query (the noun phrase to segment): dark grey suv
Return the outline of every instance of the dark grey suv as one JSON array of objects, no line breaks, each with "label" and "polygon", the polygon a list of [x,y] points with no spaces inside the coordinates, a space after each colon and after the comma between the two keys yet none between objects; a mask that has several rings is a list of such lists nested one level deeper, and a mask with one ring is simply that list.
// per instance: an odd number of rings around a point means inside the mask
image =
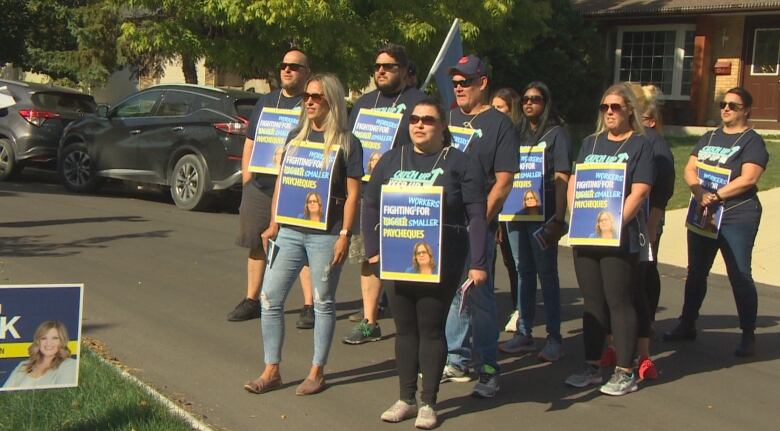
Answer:
[{"label": "dark grey suv", "polygon": [[103,105],[98,107],[97,114],[73,123],[66,129],[61,139],[58,157],[58,169],[65,188],[77,192],[92,192],[97,190],[105,178],[170,187],[171,196],[178,207],[187,210],[204,209],[216,193],[241,184],[241,163],[247,120],[260,95],[236,90],[227,90],[191,85],[162,85],[149,88],[129,97],[111,109]]},{"label": "dark grey suv", "polygon": [[20,174],[25,165],[34,162],[47,162],[56,159],[58,143],[65,127],[71,122],[80,118],[87,113],[94,113],[96,109],[95,101],[91,96],[69,89],[53,86],[0,79],[0,92],[10,96],[14,99],[15,104],[7,108],[0,109],[0,182]]}]

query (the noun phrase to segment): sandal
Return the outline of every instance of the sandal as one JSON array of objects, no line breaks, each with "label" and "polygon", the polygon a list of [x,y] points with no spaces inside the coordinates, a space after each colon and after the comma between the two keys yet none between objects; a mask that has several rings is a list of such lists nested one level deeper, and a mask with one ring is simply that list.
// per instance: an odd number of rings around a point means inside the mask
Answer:
[{"label": "sandal", "polygon": [[251,393],[258,394],[264,393],[280,388],[282,384],[281,378],[277,377],[271,380],[266,380],[261,377],[254,380],[246,382],[243,387],[247,391]]}]

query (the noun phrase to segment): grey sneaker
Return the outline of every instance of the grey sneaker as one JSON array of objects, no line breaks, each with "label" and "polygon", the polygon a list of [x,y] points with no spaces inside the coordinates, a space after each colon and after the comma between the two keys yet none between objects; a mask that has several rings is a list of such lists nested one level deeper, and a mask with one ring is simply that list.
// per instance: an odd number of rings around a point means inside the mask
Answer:
[{"label": "grey sneaker", "polygon": [[398,400],[381,415],[381,420],[388,422],[397,423],[415,417],[418,413],[418,408],[416,404],[411,405],[402,400]]},{"label": "grey sneaker", "polygon": [[258,300],[248,298],[244,298],[227,316],[227,321],[243,321],[260,318],[261,314],[260,309],[260,304]]},{"label": "grey sneaker", "polygon": [[498,346],[501,352],[508,353],[513,354],[511,353],[531,352],[536,350],[532,336],[523,334],[518,332],[513,338],[504,343]]},{"label": "grey sneaker", "polygon": [[363,320],[363,321],[355,325],[347,336],[343,338],[343,343],[355,345],[381,340],[382,337],[380,328],[378,323],[374,324],[369,324],[367,320]]},{"label": "grey sneaker", "polygon": [[537,356],[538,360],[549,362],[554,362],[560,360],[565,354],[561,344],[558,340],[552,337],[548,337],[546,344]]},{"label": "grey sneaker", "polygon": [[601,384],[603,381],[600,371],[600,367],[598,365],[586,364],[584,369],[576,373],[571,375],[566,379],[565,383],[570,386],[578,388],[583,388],[592,385]]},{"label": "grey sneaker", "polygon": [[429,430],[435,428],[438,424],[438,419],[435,410],[431,406],[426,404],[422,406],[419,410],[415,423],[415,427],[419,429],[424,429]]},{"label": "grey sneaker", "polygon": [[301,329],[312,329],[314,326],[314,319],[315,321],[314,313],[314,309],[312,305],[304,305],[301,309],[300,313],[299,318],[296,323],[296,328]]},{"label": "grey sneaker", "polygon": [[442,383],[450,382],[465,383],[471,381],[471,377],[468,370],[462,370],[454,365],[446,364],[443,370],[442,377],[440,381]]},{"label": "grey sneaker", "polygon": [[476,383],[472,392],[472,396],[479,398],[494,398],[500,388],[498,382],[498,377],[496,373],[479,372],[479,381]]},{"label": "grey sneaker", "polygon": [[637,390],[638,388],[636,375],[633,371],[628,372],[619,368],[616,368],[612,376],[608,382],[600,387],[600,392],[608,395],[619,396],[628,394]]}]

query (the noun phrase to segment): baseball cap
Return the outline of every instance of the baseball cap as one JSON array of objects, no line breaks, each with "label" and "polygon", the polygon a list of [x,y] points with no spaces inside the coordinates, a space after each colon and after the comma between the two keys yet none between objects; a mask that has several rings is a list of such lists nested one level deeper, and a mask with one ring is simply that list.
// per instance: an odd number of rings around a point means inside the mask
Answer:
[{"label": "baseball cap", "polygon": [[462,74],[468,76],[487,76],[486,69],[482,61],[478,57],[471,55],[461,57],[457,64],[449,69],[448,74],[452,75],[456,73]]}]

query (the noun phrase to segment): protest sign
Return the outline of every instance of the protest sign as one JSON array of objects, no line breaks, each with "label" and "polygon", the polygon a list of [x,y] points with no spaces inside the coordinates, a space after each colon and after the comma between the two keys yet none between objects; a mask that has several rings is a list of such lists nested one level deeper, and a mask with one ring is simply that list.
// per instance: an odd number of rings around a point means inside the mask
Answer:
[{"label": "protest sign", "polygon": [[[686,218],[686,225],[689,230],[697,234],[710,238],[717,239],[723,214],[723,207],[722,202],[714,203],[706,207],[702,207],[691,195]],[[713,193],[729,183],[732,170],[715,166],[711,166],[697,161],[697,173],[700,184],[705,191],[709,193]]]},{"label": "protest sign", "polygon": [[536,221],[541,222],[545,221],[544,190],[544,174],[545,170],[544,147],[538,146],[520,146],[519,151],[519,171],[514,176],[512,189],[505,202],[502,210],[499,215],[499,221]]},{"label": "protest sign", "polygon": [[380,279],[390,280],[413,281],[436,283],[440,282],[443,187],[436,186],[411,187],[388,185],[382,186],[380,209]]},{"label": "protest sign", "polygon": [[253,172],[278,175],[284,146],[289,133],[298,124],[300,112],[296,110],[264,107],[259,117],[254,139],[254,143],[249,165],[249,171]]},{"label": "protest sign", "polygon": [[[0,391],[73,387],[77,386],[80,351],[83,285],[73,284],[63,285],[16,285],[0,286]],[[47,362],[52,359],[58,366],[48,368],[40,375],[33,377],[32,372],[39,369],[29,370],[28,365]]]},{"label": "protest sign", "polygon": [[290,145],[283,161],[280,178],[280,183],[275,212],[275,219],[277,223],[286,224],[323,230],[327,229],[328,212],[330,207],[331,178],[340,147],[333,146],[326,158],[324,144],[305,141],[297,145]]},{"label": "protest sign", "polygon": [[403,114],[397,113],[384,112],[362,108],[359,112],[353,128],[353,135],[359,139],[363,148],[363,165],[365,174],[362,179],[368,181],[375,165],[384,153],[391,149],[397,134],[398,134]]},{"label": "protest sign", "polygon": [[581,163],[576,166],[576,179],[574,193],[574,200],[570,218],[569,245],[615,246],[619,246],[621,237],[626,163]]},{"label": "protest sign", "polygon": [[474,129],[462,127],[454,126],[449,126],[449,129],[452,135],[452,141],[451,146],[461,151],[465,152],[468,146],[471,142],[476,131]]}]

